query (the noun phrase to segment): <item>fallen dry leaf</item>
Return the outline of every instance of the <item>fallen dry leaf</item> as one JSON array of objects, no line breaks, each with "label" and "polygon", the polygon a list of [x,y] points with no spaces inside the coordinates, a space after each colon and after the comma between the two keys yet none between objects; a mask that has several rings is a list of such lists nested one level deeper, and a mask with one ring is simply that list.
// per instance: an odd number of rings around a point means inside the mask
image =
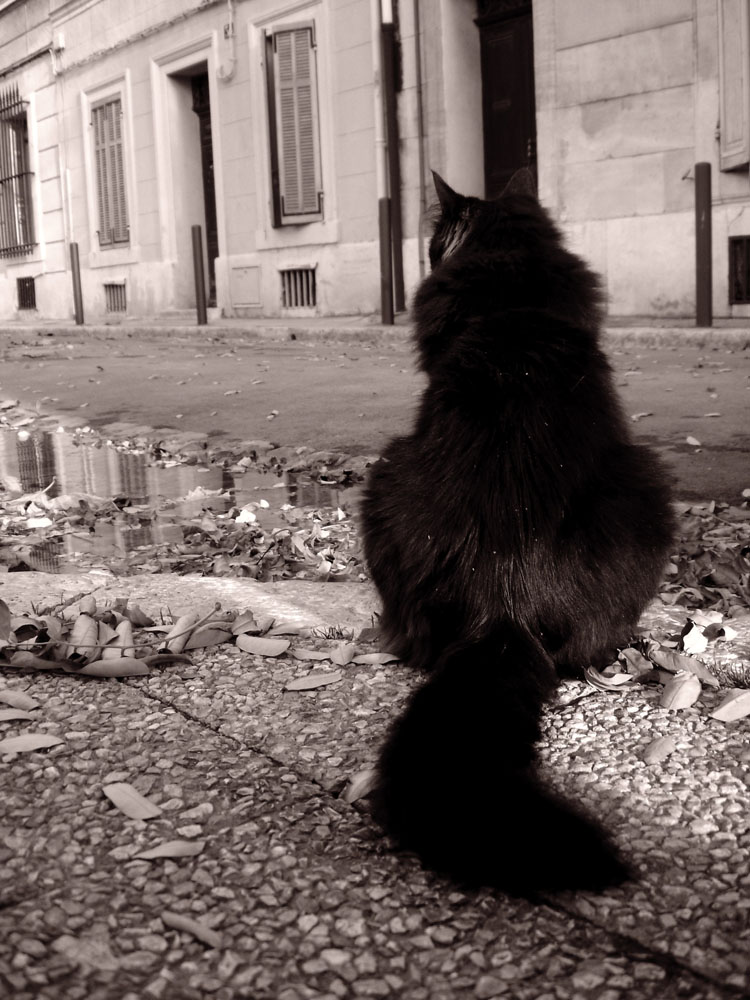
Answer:
[{"label": "fallen dry leaf", "polygon": [[75,672],[90,676],[108,678],[135,676],[143,676],[149,674],[149,669],[142,659],[129,656],[120,656],[120,657],[101,659],[91,662]]},{"label": "fallen dry leaf", "polygon": [[343,675],[342,671],[326,672],[312,673],[305,676],[293,679],[285,684],[284,690],[293,691],[301,691],[310,690],[332,684],[342,679]]},{"label": "fallen dry leaf", "polygon": [[347,803],[352,803],[369,794],[373,789],[377,782],[377,770],[374,768],[368,768],[359,771],[353,775],[340,797]]},{"label": "fallen dry leaf", "polygon": [[342,643],[334,647],[330,652],[330,658],[332,662],[343,667],[350,662],[356,653],[356,646],[350,643]]},{"label": "fallen dry leaf", "polygon": [[236,642],[237,647],[246,652],[272,657],[278,656],[284,652],[289,648],[290,644],[289,640],[281,639],[267,638],[260,636],[254,636],[245,634],[237,635]]},{"label": "fallen dry leaf", "polygon": [[0,709],[0,722],[23,720],[30,720],[34,718],[30,713],[24,710],[16,708],[9,708],[7,709]]},{"label": "fallen dry leaf", "polygon": [[289,653],[296,659],[305,661],[312,660],[330,660],[331,656],[330,651],[325,650],[307,649],[298,647],[296,648],[290,648]]},{"label": "fallen dry leaf", "polygon": [[682,634],[682,650],[689,655],[697,655],[705,651],[708,646],[709,640],[699,626],[695,624],[689,624],[687,631]]},{"label": "fallen dry leaf", "polygon": [[659,648],[654,643],[654,648],[649,649],[649,659],[658,666],[673,673],[683,670],[693,673],[704,683],[712,687],[719,688],[719,682],[698,659],[679,653],[674,650]]},{"label": "fallen dry leaf", "polygon": [[121,609],[121,613],[126,617],[137,627],[146,627],[154,625],[154,621],[136,604],[131,606],[126,606]]},{"label": "fallen dry leaf", "polygon": [[80,614],[74,621],[68,640],[67,656],[71,656],[76,653],[87,659],[96,659],[98,648],[98,623],[88,615]]},{"label": "fallen dry leaf", "polygon": [[202,852],[205,846],[205,841],[173,840],[159,844],[152,848],[137,853],[132,857],[142,859],[175,858],[196,856]]},{"label": "fallen dry leaf", "polygon": [[79,613],[85,615],[92,616],[96,614],[97,606],[95,597],[92,594],[87,595],[79,601],[78,606]]},{"label": "fallen dry leaf", "polygon": [[383,664],[398,661],[399,658],[395,655],[387,652],[375,652],[371,653],[359,654],[353,657],[352,662],[359,664]]},{"label": "fallen dry leaf", "polygon": [[700,696],[702,689],[701,683],[696,675],[687,671],[681,670],[665,684],[660,700],[660,706],[672,710],[679,710],[690,707],[695,703]]},{"label": "fallen dry leaf", "polygon": [[190,636],[192,629],[199,619],[199,615],[197,611],[192,611],[178,618],[162,642],[161,647],[169,650],[173,652],[181,652],[184,648]]},{"label": "fallen dry leaf", "polygon": [[628,668],[628,672],[637,677],[648,672],[653,668],[652,663],[637,650],[633,648],[629,647],[619,651],[618,659],[624,662]]},{"label": "fallen dry leaf", "polygon": [[162,809],[140,794],[131,784],[124,782],[115,782],[102,786],[102,792],[114,804],[116,808],[131,819],[144,820],[161,816]]},{"label": "fallen dry leaf", "polygon": [[16,736],[6,738],[0,741],[0,753],[15,753],[30,752],[55,746],[64,742],[59,738],[48,734],[38,733],[26,733]]},{"label": "fallen dry leaf", "polygon": [[735,721],[750,715],[750,689],[733,689],[723,700],[720,704],[710,715],[713,718],[723,722]]},{"label": "fallen dry leaf", "polygon": [[26,710],[31,710],[39,707],[39,703],[24,692],[8,688],[0,689],[0,702],[10,705],[15,708]]},{"label": "fallen dry leaf", "polygon": [[116,627],[114,636],[103,648],[101,654],[101,659],[118,658],[123,657],[125,649],[134,649],[134,637],[132,624],[129,619],[123,619]]},{"label": "fallen dry leaf", "polygon": [[11,666],[22,669],[31,669],[52,670],[59,669],[67,665],[72,668],[74,665],[69,661],[64,661],[48,660],[40,657],[26,650],[19,650],[10,654],[9,658],[9,662]]},{"label": "fallen dry leaf", "polygon": [[708,626],[718,624],[723,621],[723,616],[720,612],[709,610],[696,610],[690,613],[690,618],[695,624],[704,628]]},{"label": "fallen dry leaf", "polygon": [[214,623],[208,623],[194,630],[189,637],[183,648],[189,650],[201,648],[205,648],[223,643],[229,640],[232,634],[227,624],[227,628],[218,626]]},{"label": "fallen dry leaf", "polygon": [[10,633],[11,625],[11,613],[6,603],[0,598],[0,638],[7,639]]},{"label": "fallen dry leaf", "polygon": [[261,631],[260,627],[252,611],[248,609],[241,613],[231,624],[231,631],[236,635],[246,633],[256,634]]},{"label": "fallen dry leaf", "polygon": [[672,736],[662,736],[652,741],[644,750],[642,756],[643,761],[648,765],[660,762],[676,750],[676,742]]},{"label": "fallen dry leaf", "polygon": [[621,672],[616,673],[612,675],[605,675],[601,673],[593,667],[586,667],[584,670],[584,678],[589,685],[600,690],[611,691],[623,691],[627,685],[632,683],[634,679],[633,675]]},{"label": "fallen dry leaf", "polygon": [[187,933],[213,948],[221,949],[223,939],[221,934],[199,921],[171,911],[165,911],[159,915],[166,926],[179,931]]}]

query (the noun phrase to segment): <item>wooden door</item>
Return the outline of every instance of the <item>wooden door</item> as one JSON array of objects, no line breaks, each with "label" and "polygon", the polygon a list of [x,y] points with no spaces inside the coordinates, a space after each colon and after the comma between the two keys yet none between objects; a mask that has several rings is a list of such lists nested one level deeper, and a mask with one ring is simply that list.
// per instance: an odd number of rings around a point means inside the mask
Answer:
[{"label": "wooden door", "polygon": [[207,72],[192,77],[193,109],[199,120],[199,128],[205,213],[206,241],[208,268],[208,306],[216,306],[216,293],[215,260],[218,255],[218,237],[215,196],[214,169],[208,77]]},{"label": "wooden door", "polygon": [[517,169],[530,166],[536,178],[536,135],[532,21],[530,4],[501,0],[480,0],[480,15],[477,20],[480,34],[483,115],[485,192],[487,199],[498,196]]}]

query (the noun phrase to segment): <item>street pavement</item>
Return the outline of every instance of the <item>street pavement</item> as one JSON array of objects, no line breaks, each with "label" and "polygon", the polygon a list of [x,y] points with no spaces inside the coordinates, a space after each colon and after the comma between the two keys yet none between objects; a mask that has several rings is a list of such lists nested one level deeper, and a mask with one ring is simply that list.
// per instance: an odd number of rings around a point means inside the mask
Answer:
[{"label": "street pavement", "polygon": [[[153,429],[156,437],[167,441],[185,435],[215,450],[257,440],[356,454],[377,454],[390,437],[407,429],[424,379],[415,369],[406,326],[385,327],[343,320],[307,320],[304,325],[221,321],[208,327],[128,324],[90,328],[62,326],[0,328],[0,398],[18,400],[33,411],[58,415],[65,427],[92,426],[123,437],[127,426]],[[675,474],[680,498],[737,502],[750,483],[750,330],[740,329],[692,330],[688,328],[612,328],[604,339],[625,409],[638,438],[658,448]]]},{"label": "street pavement", "polygon": [[[488,891],[469,892],[422,871],[413,858],[390,851],[362,806],[340,796],[352,777],[372,765],[386,727],[417,680],[396,664],[347,664],[334,684],[306,691],[284,690],[290,680],[323,669],[319,660],[262,657],[225,645],[191,652],[192,663],[156,667],[149,676],[117,681],[0,669],[0,687],[25,692],[38,702],[30,720],[0,721],[0,738],[31,730],[57,736],[62,742],[46,751],[0,755],[0,994],[19,1000],[122,1000],[402,998],[409,1000],[508,997],[514,1000],[734,999],[750,996],[750,751],[747,720],[722,724],[708,715],[725,693],[706,689],[697,705],[676,712],[659,707],[656,691],[601,692],[571,681],[546,716],[540,760],[550,783],[601,818],[636,868],[638,879],[606,894],[564,893],[531,902]],[[2,393],[59,414],[69,427],[84,418],[206,434],[209,415],[228,441],[274,436],[283,442],[377,453],[379,439],[403,425],[420,385],[398,331],[366,329],[355,337],[339,324],[336,335],[256,338],[235,328],[198,333],[155,330],[124,341],[122,331],[5,334]],[[735,330],[706,345],[668,342],[663,333],[613,334],[612,356],[634,430],[653,440],[673,463],[682,492],[711,500],[718,489],[736,503],[747,486],[747,354]],[[76,577],[14,572],[0,578],[0,596],[17,615],[92,593],[100,607],[124,596],[153,616],[192,609],[245,608],[324,635],[357,635],[378,609],[368,584],[277,582],[146,575],[119,579],[93,571]],[[102,793],[103,784],[128,781],[163,810],[151,820],[127,820]],[[195,843],[197,854],[168,860],[136,858],[143,849],[177,838]],[[328,440],[324,405],[358,386],[336,412],[337,444]],[[661,736],[675,739],[670,757],[646,764],[644,749]],[[74,390],[39,391],[46,368]],[[198,385],[179,384],[188,350]],[[292,637],[294,645],[330,647],[332,640]],[[386,397],[365,411],[364,388]],[[102,378],[101,403],[94,391],[96,371]]]}]

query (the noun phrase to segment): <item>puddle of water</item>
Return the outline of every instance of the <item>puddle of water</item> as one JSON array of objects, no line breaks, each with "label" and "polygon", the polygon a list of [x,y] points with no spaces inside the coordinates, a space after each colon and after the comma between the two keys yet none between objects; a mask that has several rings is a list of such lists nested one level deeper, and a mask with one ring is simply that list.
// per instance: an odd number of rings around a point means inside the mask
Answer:
[{"label": "puddle of water", "polygon": [[[222,468],[182,465],[166,467],[151,464],[148,454],[119,451],[106,445],[77,443],[68,433],[1,431],[0,436],[0,495],[10,499],[42,490],[51,498],[73,493],[104,499],[127,498],[130,507],[145,506],[158,511],[157,516],[112,523],[97,518],[91,529],[82,525],[80,530],[36,543],[27,535],[23,549],[23,560],[33,569],[56,573],[77,567],[74,555],[86,553],[106,563],[108,558],[120,559],[141,546],[182,543],[182,523],[208,510],[218,514],[264,499],[270,506],[262,512],[261,523],[266,531],[285,524],[278,511],[285,504],[309,508],[350,506],[359,490],[328,485],[310,474],[286,472],[282,475],[254,470],[236,474]],[[221,490],[222,495],[183,499],[197,488],[207,491]],[[167,500],[166,509],[158,510]]]}]

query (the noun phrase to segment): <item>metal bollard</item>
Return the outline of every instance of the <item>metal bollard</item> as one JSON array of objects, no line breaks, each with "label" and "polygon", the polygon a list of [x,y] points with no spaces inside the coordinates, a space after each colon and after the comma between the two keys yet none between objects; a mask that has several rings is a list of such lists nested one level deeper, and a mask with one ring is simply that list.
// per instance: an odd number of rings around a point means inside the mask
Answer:
[{"label": "metal bollard", "polygon": [[197,320],[197,325],[207,325],[207,304],[203,260],[201,226],[195,225],[191,226],[196,300]]},{"label": "metal bollard", "polygon": [[385,325],[394,325],[393,278],[391,219],[390,198],[384,197],[379,199],[379,234],[380,256],[381,298],[381,322]]},{"label": "metal bollard", "polygon": [[711,189],[711,165],[707,162],[695,163],[695,218],[696,240],[696,327],[711,327],[713,318],[712,307],[712,212]]},{"label": "metal bollard", "polygon": [[70,243],[70,254],[74,301],[75,321],[77,325],[84,325],[84,317],[79,255],[79,248],[77,242]]}]

